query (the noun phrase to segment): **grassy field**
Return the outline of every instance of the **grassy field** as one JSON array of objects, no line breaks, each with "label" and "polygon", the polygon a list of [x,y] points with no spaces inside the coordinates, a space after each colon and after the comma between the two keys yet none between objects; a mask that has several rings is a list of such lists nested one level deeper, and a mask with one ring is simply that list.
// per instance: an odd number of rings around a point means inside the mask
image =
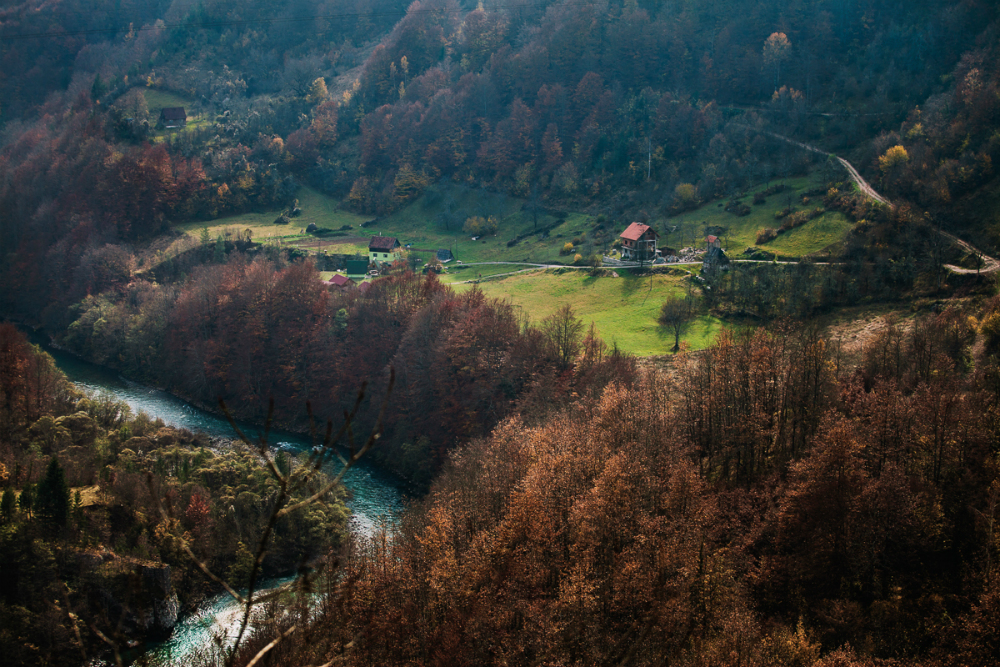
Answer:
[{"label": "grassy field", "polygon": [[[683,293],[682,277],[661,275],[635,277],[625,271],[619,272],[620,277],[592,277],[585,271],[556,269],[519,275],[482,283],[476,286],[489,296],[508,299],[523,310],[534,323],[539,322],[568,302],[587,327],[593,321],[601,338],[610,345],[616,343],[620,349],[641,356],[666,354],[673,345],[673,335],[657,324],[660,306],[668,296]],[[693,349],[702,349],[710,345],[723,326],[721,320],[708,316],[700,316],[682,339]],[[471,289],[474,285],[456,285],[457,290]]]},{"label": "grassy field", "polygon": [[[538,214],[538,229],[550,228],[547,234],[532,234],[508,248],[508,241],[535,230],[534,222],[522,199],[448,183],[438,183],[409,206],[362,229],[360,225],[370,218],[340,209],[340,202],[307,187],[301,188],[298,195],[303,213],[288,225],[273,225],[281,210],[235,215],[208,223],[210,236],[250,228],[257,242],[276,241],[316,249],[317,238],[304,232],[309,223],[334,231],[347,224],[354,227],[342,237],[323,236],[321,247],[328,252],[346,254],[366,253],[365,238],[378,233],[398,238],[402,245],[412,245],[411,254],[427,261],[437,249],[450,248],[457,259],[466,263],[495,261],[571,264],[577,252],[585,258],[608,249],[617,232],[596,236],[593,217],[580,212],[566,212],[561,220],[550,212]],[[803,206],[798,194],[820,185],[812,176],[785,180],[790,190],[770,197],[764,205],[752,206],[752,214],[741,218],[723,210],[721,202],[713,202],[688,213],[652,222],[662,232],[660,244],[675,247],[703,244],[706,226],[724,227],[723,237],[731,256],[738,256],[746,247],[754,245],[758,228],[781,226],[774,213],[791,203],[799,210],[823,205],[819,200]],[[818,251],[841,240],[852,226],[841,213],[828,212],[760,247],[785,256],[800,256]],[[499,233],[474,240],[460,229],[465,218],[494,216],[499,222]],[[197,238],[205,223],[187,223],[179,228]],[[514,269],[483,268],[475,272],[488,276]],[[451,209],[450,229],[441,219],[441,211]],[[561,255],[564,244],[575,241],[573,254]],[[475,276],[462,270],[463,277],[451,280],[467,280]],[[752,202],[752,192],[743,201]],[[162,91],[150,91],[163,96]]]},{"label": "grassy field", "polygon": [[160,142],[171,139],[183,132],[190,132],[208,125],[211,121],[211,116],[204,114],[192,114],[191,106],[194,101],[167,91],[143,87],[142,92],[149,110],[151,125],[155,126],[159,119],[161,109],[169,107],[184,107],[188,115],[188,119],[185,127],[179,128],[156,130],[151,133],[152,142]]},{"label": "grassy field", "polygon": [[[366,254],[368,236],[382,233],[412,246],[412,254],[427,261],[438,248],[450,248],[456,257],[440,279],[463,291],[474,286],[463,282],[517,271],[527,264],[467,266],[473,262],[570,263],[574,256],[559,254],[566,241],[577,240],[577,251],[585,257],[608,248],[617,231],[595,238],[594,221],[588,214],[569,212],[558,218],[551,212],[539,215],[538,228],[551,227],[547,235],[529,235],[508,248],[507,241],[534,230],[534,221],[523,200],[448,183],[433,186],[409,206],[362,229],[360,225],[369,218],[341,210],[338,201],[305,187],[298,194],[302,214],[287,225],[273,224],[281,210],[226,217],[207,224],[210,236],[251,229],[255,242],[269,241],[315,249],[317,238],[304,232],[309,223],[331,230],[352,224],[344,237],[323,237],[322,242],[326,252]],[[673,344],[672,334],[656,324],[660,306],[668,296],[683,292],[682,276],[635,277],[628,271],[619,271],[620,277],[591,277],[587,271],[560,270],[532,271],[482,282],[476,286],[490,296],[509,299],[537,323],[568,302],[587,326],[593,321],[602,339],[639,356],[667,354]],[[752,192],[742,200],[751,206],[752,214],[741,218],[724,211],[719,202],[712,202],[697,210],[651,223],[663,232],[660,244],[675,247],[704,244],[706,226],[720,226],[731,256],[738,256],[746,247],[754,245],[758,228],[780,226],[773,213],[791,204],[798,210],[823,206],[819,197],[804,205],[798,195],[821,185],[811,176],[785,180],[790,189],[769,197],[763,205],[752,206]],[[843,239],[852,226],[848,218],[830,211],[760,247],[785,256],[800,256],[818,251]],[[710,345],[725,325],[718,319],[703,315],[696,320],[683,338],[693,350]],[[500,224],[497,235],[472,241],[460,226],[470,216],[496,217]],[[179,228],[198,239],[205,223],[190,223]],[[444,226],[441,211],[451,210],[451,229]]]},{"label": "grassy field", "polygon": [[273,221],[281,215],[281,209],[260,213],[247,213],[221,218],[208,222],[194,222],[178,225],[177,229],[197,238],[206,226],[212,239],[221,234],[241,232],[249,228],[256,242],[280,241],[285,244],[298,245],[308,248],[315,247],[317,237],[305,232],[305,227],[314,222],[318,227],[336,230],[345,225],[352,225],[353,229],[348,231],[345,237],[325,237],[321,239],[323,249],[330,253],[350,254],[357,253],[367,254],[367,239],[363,242],[356,240],[361,237],[367,238],[370,234],[359,226],[369,218],[338,209],[337,201],[306,187],[302,187],[297,194],[302,214],[286,225],[276,225]]},{"label": "grassy field", "polygon": [[[524,209],[524,201],[496,193],[466,188],[452,184],[438,184],[429,190],[412,204],[369,227],[373,231],[397,237],[403,245],[410,244],[416,249],[432,251],[441,248],[451,249],[457,259],[467,262],[496,261],[517,261],[541,263],[571,263],[574,256],[559,255],[563,245],[584,233],[591,234],[593,219],[586,214],[569,212],[563,221],[551,215],[538,213],[538,229],[559,224],[544,238],[537,235],[528,237],[511,247],[506,246],[508,241],[535,228],[532,215]],[[473,216],[496,217],[500,226],[497,234],[472,241],[470,235],[462,231],[462,225],[466,219]],[[439,219],[439,213],[450,204],[454,220],[449,229]],[[593,247],[584,241],[580,248],[593,253]]]},{"label": "grassy field", "polygon": [[158,119],[161,109],[171,107],[188,107],[192,104],[192,100],[166,91],[149,88],[143,88],[142,91],[146,101],[151,117]]},{"label": "grassy field", "polygon": [[[765,190],[763,186],[754,189],[741,200],[752,208],[751,215],[739,217],[724,210],[725,203],[713,202],[698,209],[658,221],[658,227],[664,231],[660,244],[677,248],[692,245],[692,241],[702,245],[707,226],[724,227],[725,233],[719,235],[729,256],[738,256],[749,246],[755,246],[757,231],[762,228],[779,228],[781,224],[773,215],[790,204],[797,210],[809,210],[823,206],[822,198],[814,196],[808,205],[801,202],[800,194],[822,185],[813,175],[784,180],[789,189],[784,192],[770,196],[763,205],[752,205],[753,193]],[[843,239],[852,226],[851,220],[839,212],[827,212],[797,228],[782,233],[775,239],[758,247],[787,256],[800,256],[817,252]],[[669,231],[676,225],[676,231]]]}]

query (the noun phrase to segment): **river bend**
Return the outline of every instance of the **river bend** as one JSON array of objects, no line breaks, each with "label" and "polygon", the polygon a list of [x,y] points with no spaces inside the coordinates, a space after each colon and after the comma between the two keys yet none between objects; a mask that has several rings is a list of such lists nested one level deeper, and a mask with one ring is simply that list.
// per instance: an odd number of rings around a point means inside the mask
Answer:
[{"label": "river bend", "polygon": [[[171,426],[221,437],[235,437],[232,428],[224,418],[197,408],[168,393],[126,380],[110,369],[87,362],[67,352],[54,348],[36,335],[30,335],[32,342],[39,344],[55,359],[57,365],[77,387],[92,393],[106,392],[130,406],[134,412],[143,411]],[[206,601],[195,613],[183,618],[167,641],[153,646],[145,656],[152,665],[167,667],[185,664],[191,655],[211,642],[214,634],[231,626],[239,619],[239,609],[228,595],[220,595]],[[402,509],[404,496],[396,479],[363,460],[345,475],[344,484],[350,490],[351,530],[364,535],[371,534],[383,522],[392,520]],[[270,438],[274,446],[296,452],[307,449],[313,445],[308,439],[292,433],[271,431]],[[258,428],[240,423],[248,435],[260,433]],[[284,583],[280,579],[262,583],[264,588]]]}]

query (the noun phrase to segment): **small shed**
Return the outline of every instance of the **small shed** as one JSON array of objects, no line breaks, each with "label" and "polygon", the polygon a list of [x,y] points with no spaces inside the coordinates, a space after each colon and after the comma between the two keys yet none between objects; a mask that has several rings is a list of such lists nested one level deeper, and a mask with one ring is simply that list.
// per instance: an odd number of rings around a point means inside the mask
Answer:
[{"label": "small shed", "polygon": [[362,259],[358,260],[346,260],[346,273],[349,278],[362,278],[367,274],[369,263],[367,259]]},{"label": "small shed", "polygon": [[722,270],[721,271],[728,270],[730,261],[723,250],[717,245],[709,247],[708,251],[704,256],[702,268],[702,272],[705,273]]},{"label": "small shed", "polygon": [[165,128],[174,128],[186,126],[187,115],[184,107],[166,107],[161,110],[159,121]]},{"label": "small shed", "polygon": [[446,263],[454,259],[453,252],[449,249],[438,249],[436,252],[436,259],[442,263]]}]

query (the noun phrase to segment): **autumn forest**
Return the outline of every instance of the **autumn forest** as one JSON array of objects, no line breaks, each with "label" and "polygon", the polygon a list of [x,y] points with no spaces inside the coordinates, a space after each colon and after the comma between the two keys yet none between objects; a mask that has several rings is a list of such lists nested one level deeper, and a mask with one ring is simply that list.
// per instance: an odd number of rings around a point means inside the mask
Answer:
[{"label": "autumn forest", "polygon": [[[1000,629],[1000,260],[1000,13],[990,0],[534,0],[10,1],[0,5],[0,653],[8,665],[590,665],[985,666],[998,663]],[[226,438],[178,425],[112,395],[73,384],[49,352],[69,355],[233,425]],[[405,504],[362,531],[348,474],[363,462],[387,477]],[[219,596],[232,600],[234,621],[182,660],[155,650]],[[620,236],[635,221],[658,237],[656,260],[628,262]],[[395,262],[368,256],[371,237],[400,239]],[[275,448],[276,432],[309,440],[311,446]]]}]

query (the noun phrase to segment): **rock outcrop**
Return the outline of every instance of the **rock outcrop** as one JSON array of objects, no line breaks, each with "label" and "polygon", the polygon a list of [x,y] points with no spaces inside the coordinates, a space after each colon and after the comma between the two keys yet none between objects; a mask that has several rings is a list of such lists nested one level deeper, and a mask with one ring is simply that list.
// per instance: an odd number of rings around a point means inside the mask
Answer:
[{"label": "rock outcrop", "polygon": [[79,553],[78,558],[82,580],[86,582],[93,609],[100,611],[110,624],[126,636],[138,640],[154,640],[166,638],[171,632],[178,619],[180,605],[177,594],[172,584],[171,569],[168,565],[139,561],[134,559],[119,557],[108,551]]}]

